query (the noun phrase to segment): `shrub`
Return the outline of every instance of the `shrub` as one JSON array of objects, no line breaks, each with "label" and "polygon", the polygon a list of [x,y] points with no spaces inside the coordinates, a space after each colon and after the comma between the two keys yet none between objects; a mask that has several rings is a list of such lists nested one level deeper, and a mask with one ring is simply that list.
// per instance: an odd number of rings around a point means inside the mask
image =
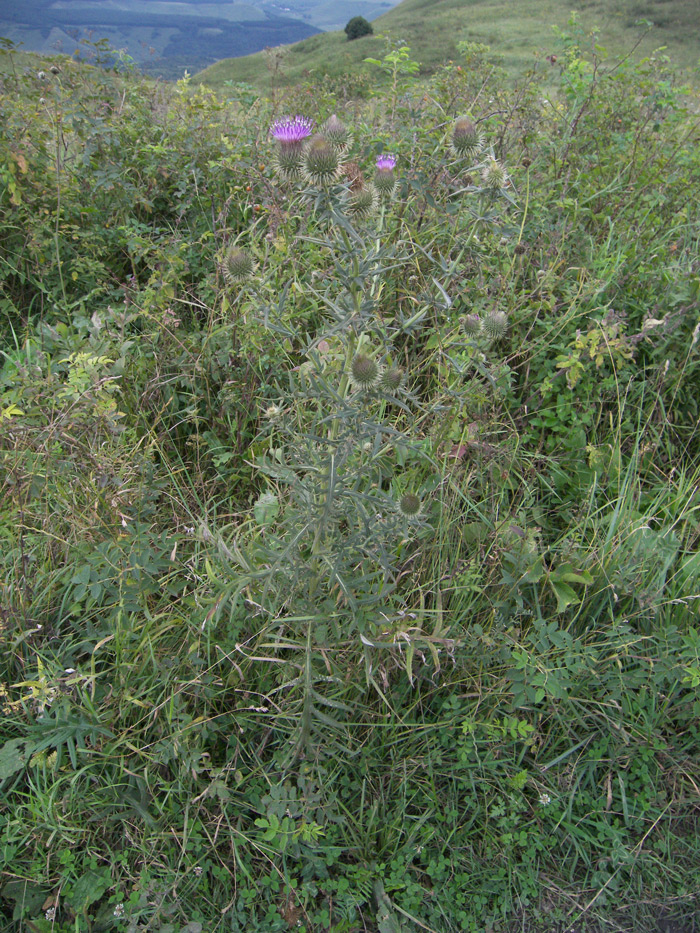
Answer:
[{"label": "shrub", "polygon": [[360,37],[373,34],[373,26],[363,16],[356,16],[349,20],[345,27],[344,31],[348,37],[348,42]]}]

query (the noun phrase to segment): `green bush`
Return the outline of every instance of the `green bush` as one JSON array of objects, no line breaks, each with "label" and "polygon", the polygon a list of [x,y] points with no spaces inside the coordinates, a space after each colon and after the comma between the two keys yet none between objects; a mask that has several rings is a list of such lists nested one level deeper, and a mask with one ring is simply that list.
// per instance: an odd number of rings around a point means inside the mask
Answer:
[{"label": "green bush", "polygon": [[373,26],[363,16],[355,16],[346,25],[344,30],[348,38],[348,42],[360,37],[373,34]]}]

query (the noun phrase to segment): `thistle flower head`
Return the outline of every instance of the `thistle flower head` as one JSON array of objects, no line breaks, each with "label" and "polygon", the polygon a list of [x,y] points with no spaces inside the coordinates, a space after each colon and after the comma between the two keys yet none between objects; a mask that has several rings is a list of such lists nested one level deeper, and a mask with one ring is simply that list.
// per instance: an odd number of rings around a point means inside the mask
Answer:
[{"label": "thistle flower head", "polygon": [[350,134],[347,128],[338,118],[334,113],[325,123],[323,127],[323,134],[333,147],[344,149],[350,144],[351,138]]},{"label": "thistle flower head", "polygon": [[358,390],[365,391],[369,391],[375,388],[381,379],[382,373],[380,366],[372,358],[360,353],[355,356],[351,364],[350,378],[351,382]]},{"label": "thistle flower head", "polygon": [[270,129],[271,135],[283,146],[299,144],[305,139],[310,136],[313,130],[313,121],[303,116],[296,115],[290,118],[285,118],[274,122]]},{"label": "thistle flower head", "polygon": [[376,169],[374,182],[377,189],[381,194],[392,194],[396,186],[395,170],[397,162],[396,157],[388,153],[377,156],[376,165]]},{"label": "thistle flower head", "polygon": [[502,164],[494,159],[490,159],[482,172],[482,180],[485,187],[494,191],[498,191],[506,186],[508,178],[506,171]]},{"label": "thistle flower head", "polygon": [[478,314],[474,313],[469,313],[462,318],[461,321],[462,328],[466,336],[471,337],[477,336],[481,330],[481,320]]},{"label": "thistle flower head", "polygon": [[390,392],[394,392],[400,388],[404,379],[404,371],[401,367],[395,366],[390,366],[383,372],[380,382],[380,387]]},{"label": "thistle flower head", "polygon": [[508,330],[509,324],[507,315],[503,311],[494,310],[484,317],[482,324],[484,333],[492,340],[495,341],[505,336]]},{"label": "thistle flower head", "polygon": [[483,148],[484,141],[483,134],[477,129],[472,121],[469,117],[464,116],[457,119],[453,128],[451,146],[452,150],[457,157],[469,160],[473,160]]},{"label": "thistle flower head", "polygon": [[394,155],[386,153],[378,156],[376,160],[376,167],[378,171],[390,170],[392,171],[396,168],[397,160]]},{"label": "thistle flower head", "polygon": [[233,245],[226,252],[221,263],[221,271],[227,283],[229,284],[249,278],[253,272],[254,268],[254,263],[251,255],[248,251],[237,246]]},{"label": "thistle flower head", "polygon": [[407,492],[401,496],[398,503],[398,507],[400,514],[409,519],[414,519],[418,517],[422,510],[422,504],[420,499],[415,493]]},{"label": "thistle flower head", "polygon": [[348,213],[357,217],[363,218],[372,214],[376,208],[377,204],[377,193],[373,186],[363,185],[357,186],[353,186],[350,191],[350,195],[347,204]]},{"label": "thistle flower head", "polygon": [[315,134],[308,142],[305,154],[305,173],[308,180],[313,184],[327,184],[336,179],[340,165],[338,153],[323,134]]},{"label": "thistle flower head", "polygon": [[277,166],[281,174],[290,179],[298,178],[301,172],[302,159],[304,142],[311,134],[313,129],[313,123],[310,119],[300,116],[296,116],[277,121],[270,127],[270,133],[279,143],[277,155]]}]

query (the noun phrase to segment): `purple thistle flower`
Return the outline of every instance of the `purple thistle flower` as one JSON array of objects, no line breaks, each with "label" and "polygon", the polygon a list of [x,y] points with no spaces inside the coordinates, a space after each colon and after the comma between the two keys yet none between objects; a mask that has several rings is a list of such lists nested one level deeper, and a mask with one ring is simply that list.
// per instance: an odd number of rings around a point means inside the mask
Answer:
[{"label": "purple thistle flower", "polygon": [[391,196],[394,192],[396,187],[396,180],[394,172],[397,162],[397,158],[393,155],[387,153],[377,156],[376,163],[376,169],[374,182],[376,188],[381,195]]},{"label": "purple thistle flower", "polygon": [[390,154],[382,154],[377,157],[376,164],[376,168],[379,170],[387,170],[392,171],[396,167],[397,161],[396,157]]},{"label": "purple thistle flower", "polygon": [[291,118],[275,121],[272,125],[270,131],[271,135],[283,145],[288,144],[295,144],[299,143],[312,134],[313,126],[313,121],[305,117],[297,115]]}]

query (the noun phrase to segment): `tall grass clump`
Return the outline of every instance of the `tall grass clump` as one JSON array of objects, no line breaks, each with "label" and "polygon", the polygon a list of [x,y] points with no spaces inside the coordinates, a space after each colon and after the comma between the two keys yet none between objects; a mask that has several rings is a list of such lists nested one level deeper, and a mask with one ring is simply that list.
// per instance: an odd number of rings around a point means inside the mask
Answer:
[{"label": "tall grass clump", "polygon": [[391,48],[373,65],[388,74],[389,86],[349,105],[325,83],[292,89],[271,101],[224,100],[184,82],[172,88],[60,61],[4,69],[0,240],[3,264],[0,389],[0,706],[0,916],[7,931],[209,933],[372,930],[381,933],[586,929],[654,930],[666,922],[691,931],[697,911],[698,687],[700,683],[698,509],[698,129],[691,96],[660,57],[637,64],[588,57],[575,31],[560,37],[554,90],[543,93],[541,70],[509,83],[484,46],[461,43],[460,56],[420,84],[407,46]]}]

